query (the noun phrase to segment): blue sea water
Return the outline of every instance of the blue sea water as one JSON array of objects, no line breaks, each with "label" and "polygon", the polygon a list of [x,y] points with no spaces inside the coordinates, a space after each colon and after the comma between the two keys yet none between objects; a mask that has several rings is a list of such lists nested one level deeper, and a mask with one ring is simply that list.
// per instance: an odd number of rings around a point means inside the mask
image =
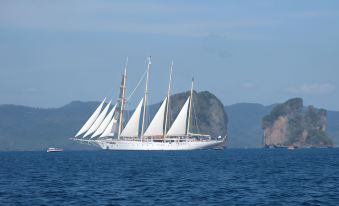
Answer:
[{"label": "blue sea water", "polygon": [[339,205],[339,149],[300,149],[291,151],[282,149],[228,149],[221,151],[159,152],[93,151],[52,153],[40,152],[0,152],[0,205],[133,205],[335,205]]}]

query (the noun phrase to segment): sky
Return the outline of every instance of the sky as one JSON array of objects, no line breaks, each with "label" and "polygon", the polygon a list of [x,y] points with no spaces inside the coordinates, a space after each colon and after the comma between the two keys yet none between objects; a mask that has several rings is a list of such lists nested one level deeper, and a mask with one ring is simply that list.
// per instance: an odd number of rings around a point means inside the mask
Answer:
[{"label": "sky", "polygon": [[[243,102],[249,102],[267,105],[282,102],[294,97],[302,97],[305,104],[339,111],[339,1],[317,0],[279,0],[189,1],[118,1],[62,0],[56,1],[22,0],[0,0],[0,104],[15,104],[46,108],[63,106],[74,100],[87,101],[99,101],[106,97],[116,100],[126,57],[129,59],[128,68],[127,93],[131,93],[145,72],[147,56],[152,56],[152,66],[150,74],[150,103],[162,101],[167,92],[170,62],[174,60],[173,75],[173,93],[189,90],[194,75],[196,91],[211,91],[226,105]],[[141,83],[130,100],[131,107],[135,106],[143,95],[144,84]]]}]

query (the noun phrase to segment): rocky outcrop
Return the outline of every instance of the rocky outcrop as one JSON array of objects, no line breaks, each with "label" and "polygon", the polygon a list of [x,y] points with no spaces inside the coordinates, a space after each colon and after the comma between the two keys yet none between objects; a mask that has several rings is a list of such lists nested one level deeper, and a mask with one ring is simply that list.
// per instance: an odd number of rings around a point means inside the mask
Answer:
[{"label": "rocky outcrop", "polygon": [[265,147],[286,147],[290,146],[301,147],[332,147],[333,145],[332,141],[328,137],[326,132],[327,118],[327,112],[323,109],[318,109],[312,106],[305,108],[303,106],[303,100],[300,98],[295,98],[274,107],[270,114],[265,116],[262,121],[262,129],[264,130],[263,143]]},{"label": "rocky outcrop", "polygon": [[[194,91],[193,98],[193,107],[191,126],[191,132],[196,133],[208,134],[214,137],[222,136],[223,137],[227,135],[227,126],[228,120],[227,115],[221,102],[216,96],[211,93],[207,91],[200,92],[198,93]],[[170,101],[171,110],[170,117],[172,123],[176,117],[184,104],[187,98],[190,94],[190,91],[182,93],[176,94],[171,97],[171,103]]]}]

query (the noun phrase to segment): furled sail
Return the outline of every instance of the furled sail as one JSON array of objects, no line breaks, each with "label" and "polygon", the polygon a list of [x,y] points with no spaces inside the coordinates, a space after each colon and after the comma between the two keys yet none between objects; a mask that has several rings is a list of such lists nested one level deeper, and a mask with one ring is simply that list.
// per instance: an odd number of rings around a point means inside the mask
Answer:
[{"label": "furled sail", "polygon": [[162,136],[164,133],[164,123],[166,108],[167,100],[167,96],[161,105],[158,111],[151,122],[146,131],[144,134],[144,136]]},{"label": "furled sail", "polygon": [[91,116],[83,126],[78,132],[75,136],[76,137],[86,132],[92,125],[95,121],[99,115],[101,111],[103,105],[106,99],[106,97],[97,108]]},{"label": "furled sail", "polygon": [[99,136],[101,137],[99,138],[111,136],[113,137],[114,135],[114,127],[113,127],[117,122],[117,121],[114,117],[113,115],[113,117],[103,133]]},{"label": "furled sail", "polygon": [[121,135],[119,136],[126,137],[138,137],[139,127],[140,118],[143,101],[143,97],[140,102],[134,112],[130,119],[121,133]]},{"label": "furled sail", "polygon": [[102,134],[105,130],[109,124],[113,117],[114,111],[115,113],[116,106],[116,104],[113,108],[105,118],[98,128],[91,137],[92,138],[96,137],[97,136]]},{"label": "furled sail", "polygon": [[88,130],[85,134],[84,137],[85,137],[91,134],[96,131],[104,119],[107,113],[110,106],[111,101],[110,101],[103,110],[93,124]]},{"label": "furled sail", "polygon": [[188,98],[178,115],[171,127],[167,133],[167,136],[182,136],[186,135],[187,123],[188,110],[190,98],[189,96]]}]

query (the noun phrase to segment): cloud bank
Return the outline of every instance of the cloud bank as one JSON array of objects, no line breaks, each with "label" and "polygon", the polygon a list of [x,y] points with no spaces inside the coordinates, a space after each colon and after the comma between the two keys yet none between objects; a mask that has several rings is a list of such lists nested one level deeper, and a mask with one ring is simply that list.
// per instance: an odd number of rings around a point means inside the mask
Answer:
[{"label": "cloud bank", "polygon": [[285,89],[285,93],[286,92],[294,94],[314,95],[316,95],[329,94],[333,92],[334,92],[336,88],[335,85],[328,83],[315,83],[313,84],[304,84],[297,86],[289,87]]}]

